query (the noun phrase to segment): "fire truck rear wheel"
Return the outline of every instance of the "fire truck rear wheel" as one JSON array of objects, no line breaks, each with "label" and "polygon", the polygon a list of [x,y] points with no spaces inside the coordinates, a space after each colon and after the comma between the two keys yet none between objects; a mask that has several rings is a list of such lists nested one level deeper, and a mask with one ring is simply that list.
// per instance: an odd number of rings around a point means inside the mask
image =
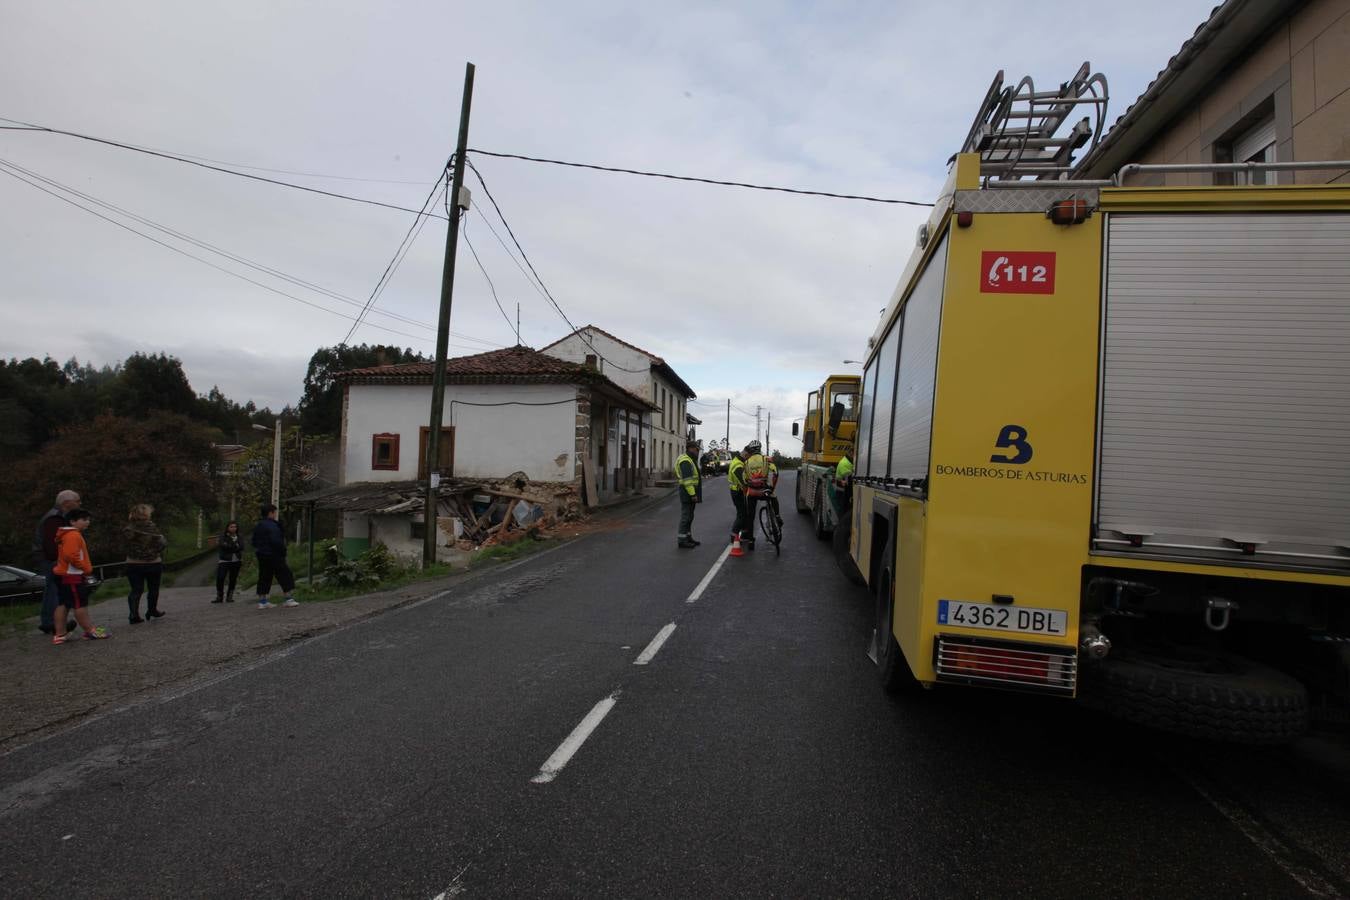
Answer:
[{"label": "fire truck rear wheel", "polygon": [[1264,745],[1287,743],[1306,732],[1310,708],[1305,686],[1287,674],[1231,653],[1219,657],[1188,655],[1181,647],[1165,653],[1145,655],[1115,654],[1088,668],[1084,685],[1085,698],[1119,718],[1152,728],[1209,740]]},{"label": "fire truck rear wheel", "polygon": [[866,582],[850,554],[851,519],[846,516],[837,523],[833,533],[832,546],[837,564],[841,571],[850,582],[864,586]]},{"label": "fire truck rear wheel", "polygon": [[877,596],[877,608],[875,637],[877,641],[876,658],[881,683],[884,691],[893,695],[908,693],[918,688],[918,684],[911,672],[893,632],[893,600],[892,580],[889,572],[885,572],[880,580]]},{"label": "fire truck rear wheel", "polygon": [[796,484],[794,494],[796,509],[799,514],[806,514],[811,512],[811,508],[803,502],[804,473],[802,469],[798,468],[796,479]]}]

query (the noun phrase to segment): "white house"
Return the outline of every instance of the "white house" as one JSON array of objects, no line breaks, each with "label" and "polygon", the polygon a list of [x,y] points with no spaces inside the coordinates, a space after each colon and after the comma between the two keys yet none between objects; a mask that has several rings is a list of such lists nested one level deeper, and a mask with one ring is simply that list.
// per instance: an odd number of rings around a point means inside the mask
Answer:
[{"label": "white house", "polygon": [[[637,433],[620,446],[620,455],[625,451],[637,459],[636,467],[659,476],[667,476],[672,472],[675,460],[683,451],[686,438],[686,403],[697,396],[664,359],[624,341],[593,325],[588,325],[543,348],[541,352],[572,362],[595,366],[600,373],[627,390],[651,402],[655,408],[648,419],[638,424]],[[612,468],[623,459],[610,460],[603,456]],[[615,423],[611,423],[609,434],[616,438]]]},{"label": "white house", "polygon": [[[622,488],[601,475],[593,431],[604,431],[603,422],[642,419],[654,407],[585,364],[576,364],[520,346],[515,347],[447,360],[440,460],[433,468],[444,478],[494,480],[522,472],[528,481],[573,488],[582,497],[586,478],[595,486],[592,496],[603,502]],[[328,506],[339,506],[344,491],[354,499],[343,519],[344,549],[351,555],[378,539],[398,551],[420,546],[418,519],[404,513],[393,526],[370,515],[371,486],[384,483],[418,493],[416,482],[426,478],[433,363],[409,363],[349,370],[336,376],[343,387],[338,493],[326,497]]]}]

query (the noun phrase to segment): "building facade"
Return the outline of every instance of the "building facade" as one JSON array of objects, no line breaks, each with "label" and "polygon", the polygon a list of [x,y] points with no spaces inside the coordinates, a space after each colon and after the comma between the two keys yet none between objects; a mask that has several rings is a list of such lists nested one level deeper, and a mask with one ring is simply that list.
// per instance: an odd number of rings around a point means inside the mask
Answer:
[{"label": "building facade", "polygon": [[[439,460],[428,459],[433,364],[413,363],[350,370],[337,376],[344,388],[339,463],[339,492],[330,498],[332,508],[341,508],[343,488],[356,505],[341,518],[344,546],[350,554],[376,540],[401,549],[404,544],[421,547],[410,525],[411,511],[392,520],[371,515],[371,509],[388,506],[372,485],[398,486],[414,494],[432,470],[445,479],[493,481],[521,475],[532,484],[572,491],[591,506],[613,498],[623,490],[614,477],[603,478],[594,434],[611,421],[638,422],[653,413],[653,406],[593,369],[520,346],[447,360]],[[620,483],[636,480],[631,472]]]},{"label": "building facade", "polygon": [[610,380],[651,403],[654,408],[643,422],[611,421],[603,439],[602,458],[613,464],[621,461],[622,454],[637,459],[637,468],[647,473],[647,477],[665,477],[670,474],[687,438],[687,402],[697,396],[665,360],[592,325],[588,325],[544,348],[542,352],[563,360],[593,367]]},{"label": "building facade", "polygon": [[[1075,178],[1108,178],[1128,163],[1163,164],[1350,160],[1350,0],[1229,0],[1220,4],[1116,123],[1098,146],[1079,163]],[[1142,173],[1126,182],[1133,185],[1199,186],[1240,183],[1321,183],[1350,181],[1350,169],[1257,173]]]}]

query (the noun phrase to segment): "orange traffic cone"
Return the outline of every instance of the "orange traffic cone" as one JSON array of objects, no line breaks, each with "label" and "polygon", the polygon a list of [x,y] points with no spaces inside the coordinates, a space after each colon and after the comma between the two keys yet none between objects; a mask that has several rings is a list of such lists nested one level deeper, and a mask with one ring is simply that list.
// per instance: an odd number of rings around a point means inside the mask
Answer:
[{"label": "orange traffic cone", "polygon": [[735,557],[742,557],[746,555],[742,548],[740,534],[738,532],[733,534],[733,541],[731,550],[728,556]]}]

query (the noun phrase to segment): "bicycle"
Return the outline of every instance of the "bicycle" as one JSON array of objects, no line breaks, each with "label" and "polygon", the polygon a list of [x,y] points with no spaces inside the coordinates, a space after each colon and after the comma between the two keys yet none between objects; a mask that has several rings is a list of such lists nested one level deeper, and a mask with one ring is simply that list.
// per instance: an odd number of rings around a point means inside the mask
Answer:
[{"label": "bicycle", "polygon": [[758,515],[761,533],[774,545],[776,555],[781,555],[782,525],[778,502],[772,488],[764,488],[756,492],[756,498],[760,500]]}]

